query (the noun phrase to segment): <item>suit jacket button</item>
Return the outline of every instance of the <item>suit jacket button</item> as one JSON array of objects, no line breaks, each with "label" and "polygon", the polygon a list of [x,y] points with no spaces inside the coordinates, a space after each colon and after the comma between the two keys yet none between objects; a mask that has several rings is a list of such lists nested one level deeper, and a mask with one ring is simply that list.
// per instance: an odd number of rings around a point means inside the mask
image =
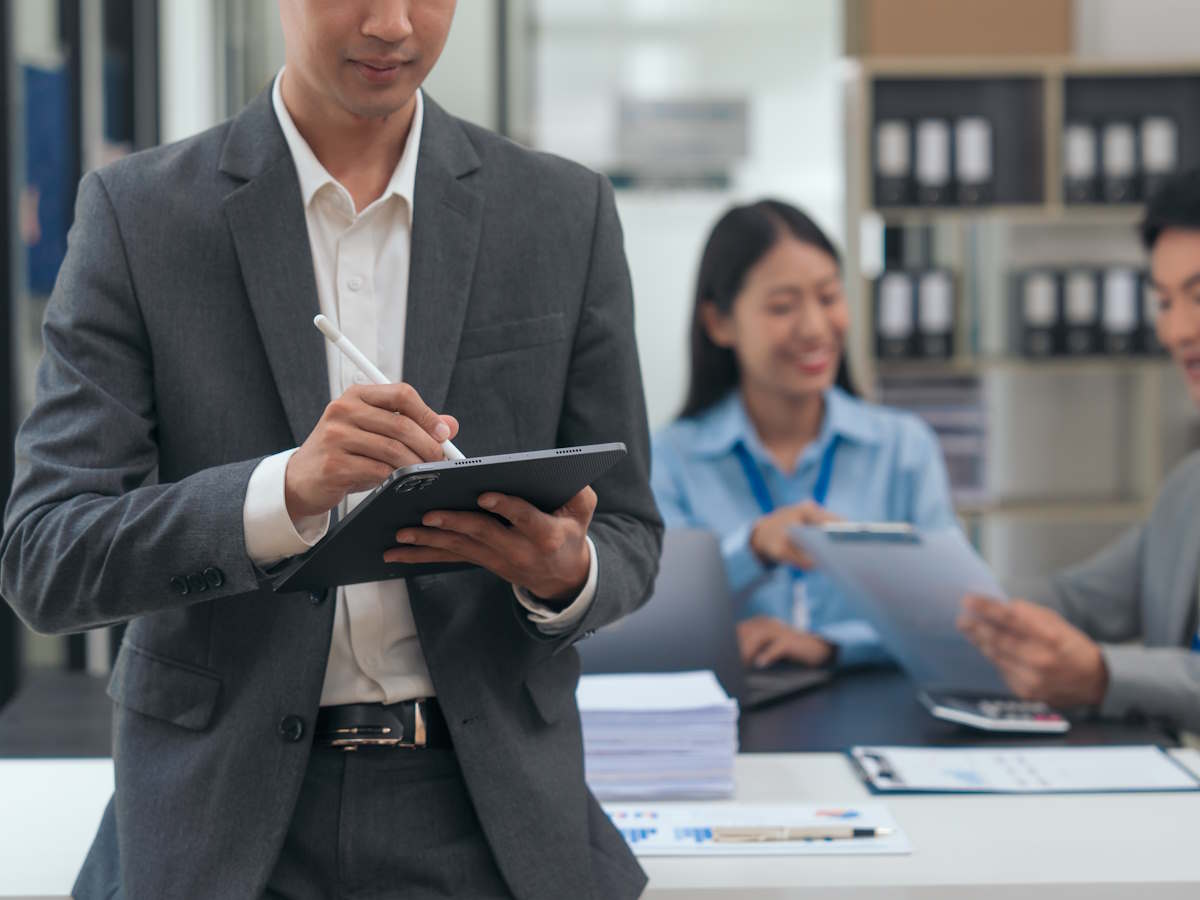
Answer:
[{"label": "suit jacket button", "polygon": [[214,589],[220,588],[224,582],[224,574],[219,568],[213,567],[208,567],[202,573],[207,586]]},{"label": "suit jacket button", "polygon": [[208,586],[203,577],[199,574],[191,574],[187,576],[187,583],[190,590],[198,593],[207,591]]},{"label": "suit jacket button", "polygon": [[326,595],[326,591],[312,591],[309,595],[310,602],[314,605],[320,605],[325,599]]},{"label": "suit jacket button", "polygon": [[190,589],[187,580],[181,576],[174,576],[169,580],[170,585],[175,591],[181,595],[187,595]]},{"label": "suit jacket button", "polygon": [[290,742],[296,742],[300,741],[304,733],[304,721],[301,717],[294,715],[287,715],[281,721],[279,725],[279,733],[286,740]]}]

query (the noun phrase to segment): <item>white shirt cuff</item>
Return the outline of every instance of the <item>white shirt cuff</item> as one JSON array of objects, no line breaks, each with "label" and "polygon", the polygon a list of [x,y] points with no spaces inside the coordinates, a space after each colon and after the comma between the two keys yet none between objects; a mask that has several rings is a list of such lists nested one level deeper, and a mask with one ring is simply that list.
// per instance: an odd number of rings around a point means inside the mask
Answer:
[{"label": "white shirt cuff", "polygon": [[327,532],[330,521],[330,513],[302,518],[294,523],[287,511],[285,492],[285,477],[288,461],[298,447],[264,458],[254,470],[248,482],[243,509],[244,537],[247,555],[259,568],[266,568],[283,559],[306,551],[322,539]]},{"label": "white shirt cuff", "polygon": [[598,559],[595,545],[588,535],[586,539],[590,554],[589,571],[584,586],[576,598],[565,608],[559,611],[552,609],[536,599],[525,589],[514,584],[513,591],[517,600],[528,612],[530,621],[543,633],[549,635],[558,635],[572,630],[583,618],[594,599],[598,581]]}]

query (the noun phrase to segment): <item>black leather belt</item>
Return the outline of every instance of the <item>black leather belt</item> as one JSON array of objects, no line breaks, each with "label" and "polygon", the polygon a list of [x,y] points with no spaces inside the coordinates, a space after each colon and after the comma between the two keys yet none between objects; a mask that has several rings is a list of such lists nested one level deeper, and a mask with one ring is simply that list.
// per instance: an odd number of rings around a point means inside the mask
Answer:
[{"label": "black leather belt", "polygon": [[393,704],[348,704],[321,708],[317,717],[314,741],[315,745],[350,751],[363,747],[427,748],[452,749],[449,731],[436,698],[403,701]]}]

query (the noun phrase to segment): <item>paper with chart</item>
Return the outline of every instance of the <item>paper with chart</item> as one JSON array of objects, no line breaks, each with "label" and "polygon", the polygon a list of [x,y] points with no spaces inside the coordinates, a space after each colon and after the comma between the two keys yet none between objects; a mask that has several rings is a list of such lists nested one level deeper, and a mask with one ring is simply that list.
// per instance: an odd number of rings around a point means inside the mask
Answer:
[{"label": "paper with chart", "polygon": [[[718,803],[667,803],[661,804],[605,804],[604,809],[637,856],[785,856],[808,855],[901,855],[913,852],[910,844],[884,804],[868,804],[846,807],[801,805]],[[756,843],[718,843],[711,838],[713,827],[822,827],[893,828],[887,837],[796,841],[768,841]]]},{"label": "paper with chart", "polygon": [[1024,793],[1060,793],[1166,791],[1200,791],[1198,779],[1155,745],[1140,746],[1018,748],[962,748],[865,746],[852,748],[850,753],[873,787],[881,792]]}]

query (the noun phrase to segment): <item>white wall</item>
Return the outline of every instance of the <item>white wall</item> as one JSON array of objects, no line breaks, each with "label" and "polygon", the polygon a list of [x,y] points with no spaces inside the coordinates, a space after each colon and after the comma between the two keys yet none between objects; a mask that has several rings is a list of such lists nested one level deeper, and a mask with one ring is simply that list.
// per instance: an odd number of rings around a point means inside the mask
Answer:
[{"label": "white wall", "polygon": [[221,118],[219,87],[223,82],[218,73],[218,47],[216,29],[216,3],[199,0],[165,0],[160,5],[160,131],[163,143],[175,141],[195,134],[214,124]]},{"label": "white wall", "polygon": [[1200,4],[1193,0],[1075,0],[1075,51],[1079,56],[1138,61],[1162,61],[1195,60],[1197,56],[1197,37],[1200,33]]},{"label": "white wall", "polygon": [[809,210],[840,244],[843,233],[844,174],[841,99],[841,3],[836,0],[756,0],[753,6],[710,0],[540,0],[536,5],[532,132],[536,145],[603,170],[615,161],[617,111],[619,98],[745,98],[749,104],[749,145],[747,158],[736,167],[729,191],[621,191],[618,200],[635,294],[638,338],[651,424],[654,428],[672,419],[682,402],[687,378],[687,332],[700,250],[715,219],[730,205],[772,194]]}]

